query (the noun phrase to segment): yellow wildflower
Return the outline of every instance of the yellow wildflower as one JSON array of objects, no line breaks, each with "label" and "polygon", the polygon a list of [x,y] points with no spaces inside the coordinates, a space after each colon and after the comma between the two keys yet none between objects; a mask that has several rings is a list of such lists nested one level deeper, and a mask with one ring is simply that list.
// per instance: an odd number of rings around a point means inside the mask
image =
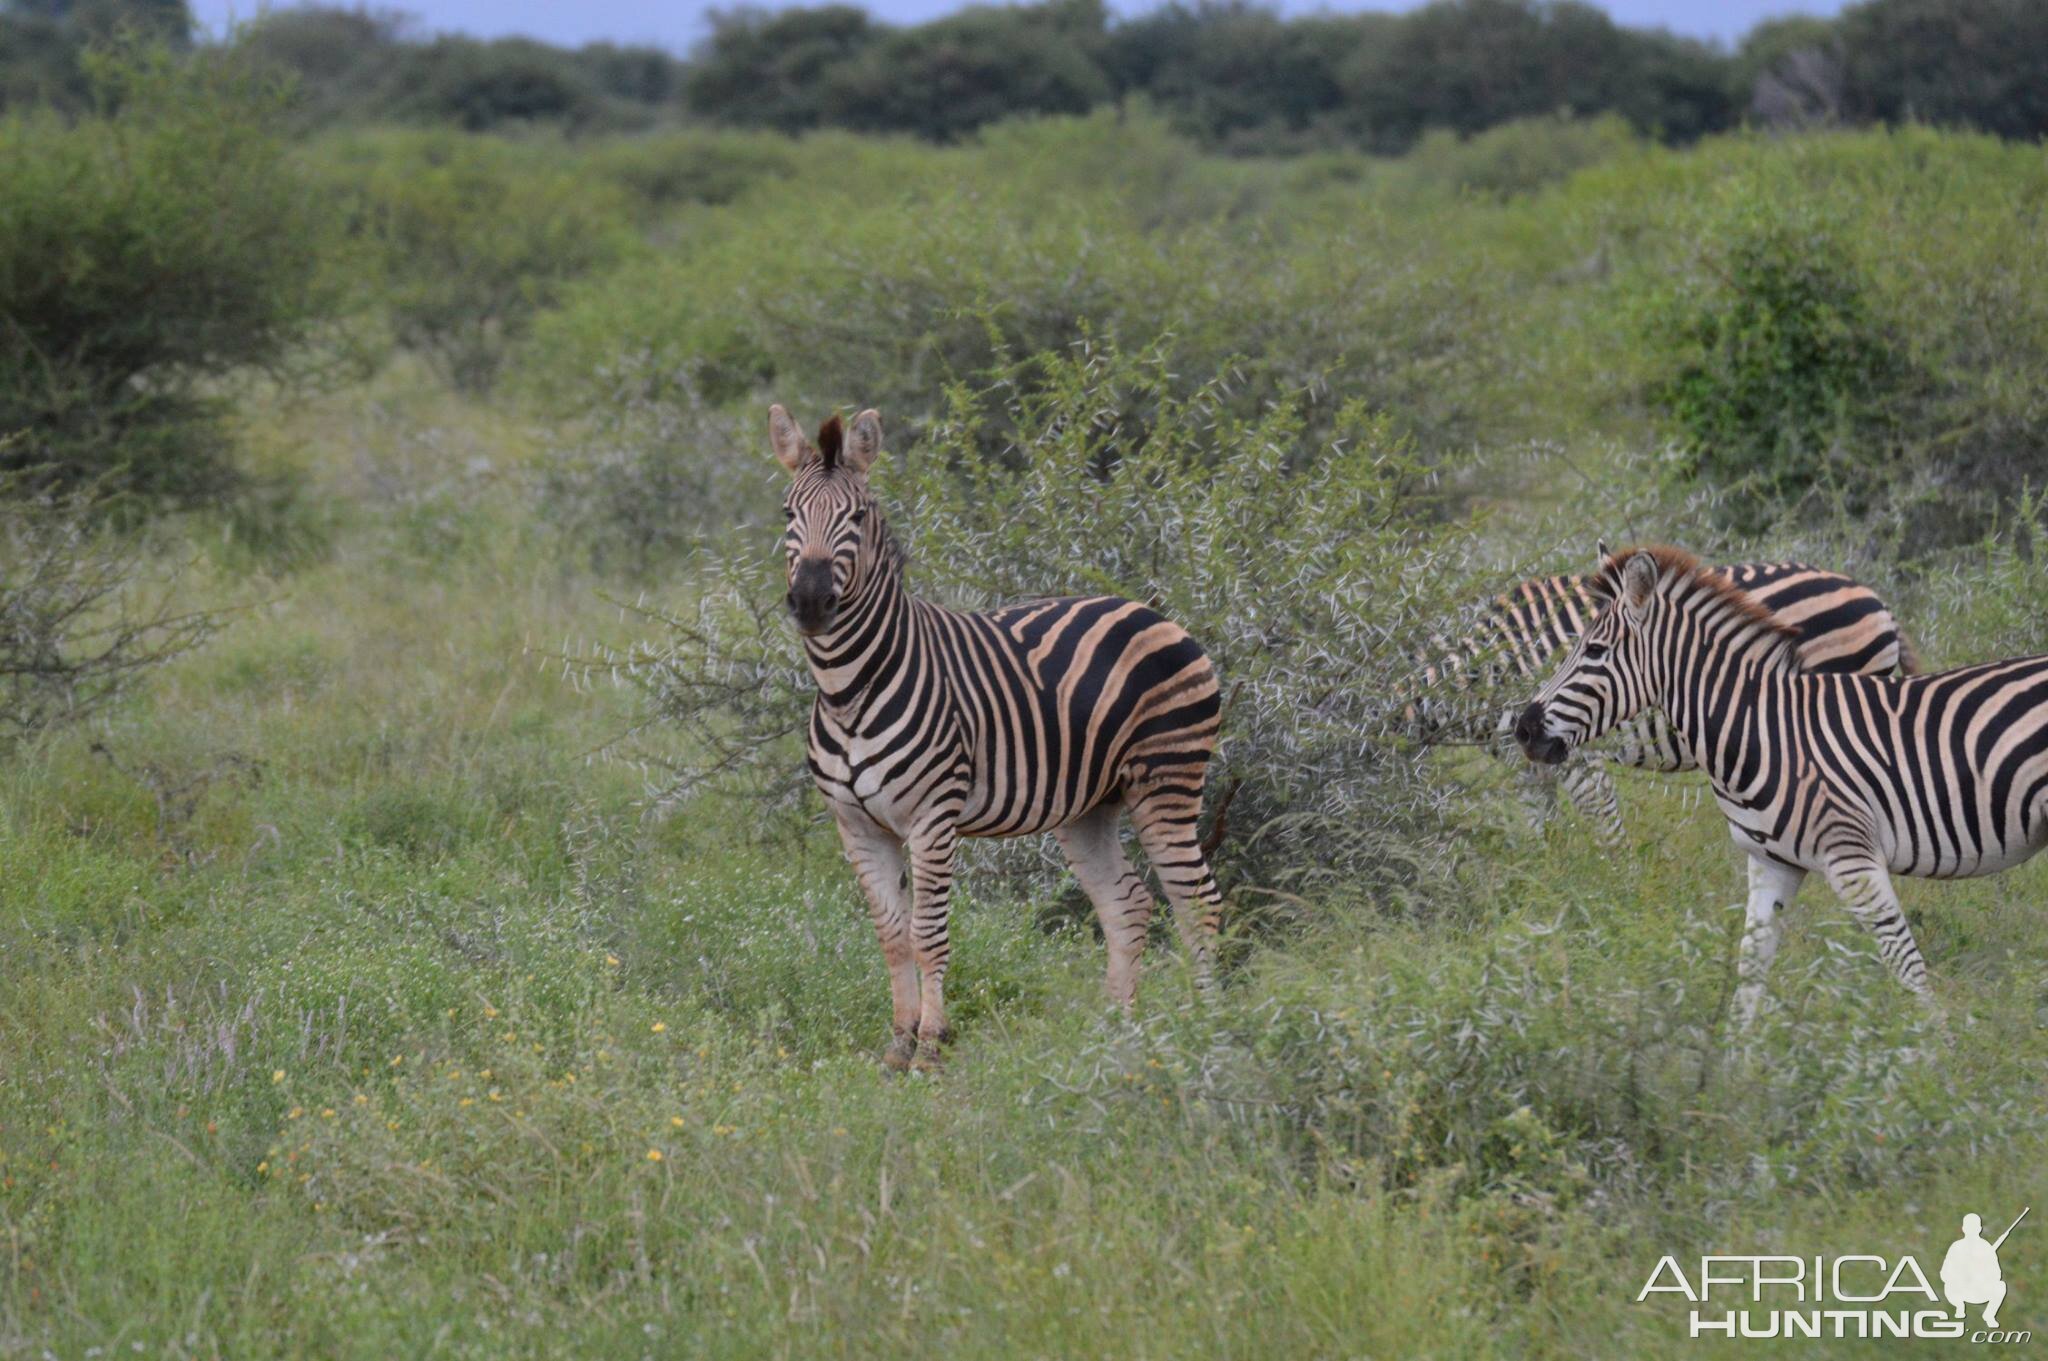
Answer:
[{"label": "yellow wildflower", "polygon": [[649,1148],[646,1154],[646,1160],[650,1162],[661,1162],[664,1156],[660,1149],[656,1148]]},{"label": "yellow wildflower", "polygon": [[665,1022],[657,1021],[650,1027],[652,1033],[659,1034],[665,1032],[667,1028]]},{"label": "yellow wildflower", "polygon": [[273,1071],[271,1079],[274,1085],[280,1083],[285,1079],[285,1072],[282,1068]]}]

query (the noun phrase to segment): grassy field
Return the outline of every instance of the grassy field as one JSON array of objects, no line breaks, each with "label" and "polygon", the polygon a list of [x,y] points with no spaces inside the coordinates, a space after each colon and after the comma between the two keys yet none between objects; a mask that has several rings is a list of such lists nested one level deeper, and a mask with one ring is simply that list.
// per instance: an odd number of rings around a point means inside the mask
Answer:
[{"label": "grassy field", "polygon": [[[754,414],[766,395],[867,401],[852,376],[871,363],[883,391],[934,390],[905,426],[944,433],[936,389],[982,362],[1059,338],[1108,299],[1130,332],[1210,315],[1186,353],[1251,355],[1244,391],[1358,383],[1439,469],[1474,564],[1576,561],[1624,520],[1727,551],[1835,551],[1911,520],[1784,523],[1746,540],[1669,487],[1634,488],[1656,439],[1616,308],[1663,265],[1582,258],[1585,231],[1641,240],[1641,215],[1709,221],[1729,176],[1797,177],[1802,156],[1879,197],[1945,203],[1914,137],[1619,156],[1556,186],[1431,198],[1411,167],[1149,163],[1142,214],[1106,186],[1121,152],[1076,169],[1100,200],[1035,223],[990,186],[1047,174],[1043,128],[965,152],[733,141],[758,159],[848,153],[924,177],[891,192],[906,241],[861,218],[832,250],[797,258],[780,197],[664,207],[600,270],[550,294],[503,356],[501,387],[467,391],[413,351],[316,393],[238,387],[231,430],[242,465],[291,492],[270,509],[175,520],[180,599],[242,609],[222,635],[93,724],[20,746],[0,768],[0,1356],[833,1355],[1628,1357],[1687,1353],[1682,1307],[1634,1297],[1666,1252],[1913,1253],[1931,1270],[1967,1210],[1999,1223],[2048,1200],[2048,864],[1977,883],[1902,886],[1952,1022],[1942,1037],[1889,982],[1868,940],[1816,884],[1793,916],[1764,1021],[1740,1043],[1725,1029],[1743,874],[1716,812],[1680,785],[1625,779],[1626,847],[1603,857],[1569,813],[1538,835],[1523,826],[1506,770],[1473,755],[1435,761],[1451,828],[1410,892],[1329,880],[1281,898],[1234,879],[1232,968],[1218,1002],[1202,1007],[1162,933],[1133,1017],[1101,1003],[1102,950],[1058,875],[977,875],[956,912],[952,1061],[932,1078],[881,1072],[888,994],[864,910],[829,827],[716,794],[652,816],[646,771],[597,753],[643,715],[641,693],[560,660],[648,627],[618,601],[689,602],[706,568],[633,519],[608,557],[559,480],[594,448],[629,450],[606,506],[666,487],[662,510],[770,525],[781,489]],[[2033,561],[2001,540],[1875,572],[1936,662],[2048,645]],[[2010,1326],[2048,1329],[2048,1237],[2024,1227],[2003,1250]],[[682,401],[589,375],[668,339],[708,389]],[[1946,176],[2008,176],[2016,201],[2039,202],[2039,172],[1972,138]],[[960,245],[991,223],[982,271],[919,267],[920,250]],[[1885,219],[1899,240],[1939,241],[1959,220],[1930,208]],[[1887,308],[1943,297],[1942,268],[1885,283]],[[1104,219],[1075,271],[1066,252],[1083,208]],[[1373,251],[1315,308],[1350,241]],[[1999,419],[2025,419],[2031,397],[1998,385]],[[2034,316],[2026,279],[1997,317]],[[1956,251],[1995,254],[2003,221]],[[903,314],[940,339],[911,346]]]}]

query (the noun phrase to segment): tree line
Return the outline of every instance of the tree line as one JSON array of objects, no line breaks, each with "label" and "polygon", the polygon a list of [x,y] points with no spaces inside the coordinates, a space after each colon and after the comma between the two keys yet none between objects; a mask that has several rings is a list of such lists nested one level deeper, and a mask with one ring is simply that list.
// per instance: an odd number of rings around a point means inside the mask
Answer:
[{"label": "tree line", "polygon": [[[894,27],[851,5],[717,11],[709,36],[684,58],[658,48],[597,43],[571,50],[529,40],[422,35],[399,13],[323,5],[275,10],[238,29],[230,43],[294,76],[300,117],[308,122],[387,121],[451,124],[475,130],[541,122],[580,132],[686,121],[797,132],[828,127],[952,140],[1010,115],[1075,113],[1142,97],[1204,143],[1246,153],[1344,146],[1397,155],[1432,128],[1467,134],[1529,115],[1618,113],[1642,134],[1678,144],[1746,121],[1770,126],[1926,122],[2031,139],[2048,131],[2048,6],[2037,0],[1864,0],[1831,19],[1797,18],[1761,23],[1731,50],[1664,32],[1623,26],[1582,0],[1436,0],[1408,13],[1319,14],[1290,19],[1240,0],[1179,0],[1130,19],[1114,19],[1103,0],[1045,0],[1019,5],[973,6],[928,23]],[[83,103],[91,86],[82,71],[97,40],[132,32],[188,46],[193,24],[184,0],[0,0],[0,105]]]}]

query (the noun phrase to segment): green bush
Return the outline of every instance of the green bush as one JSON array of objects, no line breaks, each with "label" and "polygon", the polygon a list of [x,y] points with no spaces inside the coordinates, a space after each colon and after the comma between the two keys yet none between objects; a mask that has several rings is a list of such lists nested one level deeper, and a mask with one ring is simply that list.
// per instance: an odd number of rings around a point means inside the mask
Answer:
[{"label": "green bush", "polygon": [[1815,514],[1831,499],[1885,517],[1909,552],[1978,538],[2022,487],[2048,476],[2048,391],[2037,379],[2048,362],[2048,255],[2035,248],[2033,224],[2048,198],[2048,164],[2035,151],[1981,136],[1914,130],[1715,140],[1684,156],[1640,155],[1588,168],[1549,197],[1508,205],[1501,220],[1517,234],[1516,250],[1557,270],[1521,311],[1536,329],[1506,343],[1537,358],[1544,376],[1531,390],[1553,427],[1586,420],[1610,430],[1627,428],[1630,389],[1685,451],[1680,470],[1751,504],[1726,508],[1737,525],[1755,525],[1799,503]]},{"label": "green bush", "polygon": [[423,353],[455,386],[472,391],[489,387],[509,351],[567,281],[624,257],[632,246],[629,203],[623,190],[549,143],[523,143],[451,133],[386,131],[342,137],[321,147],[313,163],[342,204],[345,227],[370,257],[367,290],[388,314],[398,342]]},{"label": "green bush", "polygon": [[657,374],[692,364],[704,396],[717,403],[772,387],[785,401],[864,403],[895,413],[898,429],[916,429],[935,414],[940,385],[1094,334],[1145,345],[1165,337],[1187,393],[1238,355],[1235,407],[1241,414],[1284,392],[1311,391],[1316,421],[1326,423],[1343,401],[1358,399],[1389,413],[1431,453],[1467,443],[1485,415],[1473,402],[1473,379],[1492,359],[1485,259],[1432,245],[1429,269],[1404,256],[1409,231],[1348,187],[1324,199],[1304,194],[1284,227],[1264,222],[1256,209],[1284,183],[1276,167],[1208,162],[1154,119],[1095,116],[993,128],[971,149],[933,150],[901,142],[806,141],[789,180],[761,180],[724,215],[692,217],[670,250],[569,290],[560,312],[540,319],[527,372],[547,399],[575,412],[607,386],[592,377],[644,353]]},{"label": "green bush", "polygon": [[1579,120],[1554,115],[1506,122],[1465,139],[1443,130],[1429,132],[1395,167],[1400,181],[1418,191],[1469,193],[1503,199],[1533,191],[1566,179],[1584,168],[1624,155],[1641,144],[1626,122],[1617,115]]},{"label": "green bush", "polygon": [[327,306],[316,280],[327,232],[304,179],[296,173],[273,126],[281,105],[274,87],[237,62],[209,57],[179,62],[161,51],[103,58],[94,69],[101,93],[100,111],[71,122],[33,111],[0,117],[0,306],[0,415],[0,464],[75,487],[109,477],[138,492],[193,502],[217,496],[235,479],[221,420],[227,406],[219,382],[239,369],[281,366]]},{"label": "green bush", "polygon": [[1688,475],[1739,490],[1724,505],[1752,530],[1816,490],[1844,498],[1859,510],[1870,507],[1873,481],[1891,470],[1896,458],[1896,410],[1911,379],[1902,356],[1873,313],[1857,268],[1827,227],[1803,207],[1751,206],[1723,233],[1716,233],[1704,264],[1705,287],[1688,287],[1654,312],[1653,330],[1672,359],[1672,371],[1652,388],[1652,400],[1666,412],[1680,433]]}]

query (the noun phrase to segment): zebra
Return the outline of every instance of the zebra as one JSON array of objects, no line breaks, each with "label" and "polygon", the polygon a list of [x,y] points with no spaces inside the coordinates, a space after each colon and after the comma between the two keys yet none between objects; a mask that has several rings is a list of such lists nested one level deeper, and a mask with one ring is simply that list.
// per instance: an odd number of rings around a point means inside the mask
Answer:
[{"label": "zebra", "polygon": [[[1564,574],[1527,579],[1486,604],[1475,625],[1456,641],[1439,634],[1418,659],[1425,696],[1410,705],[1411,722],[1422,740],[1474,743],[1508,760],[1517,706],[1465,705],[1426,697],[1445,689],[1492,694],[1510,680],[1537,681],[1558,654],[1583,632],[1603,604],[1597,575]],[[1804,670],[1871,674],[1916,673],[1919,661],[1888,606],[1873,590],[1849,577],[1797,561],[1725,565],[1710,570],[1753,596],[1762,607],[1799,632],[1798,657]],[[1617,789],[1606,762],[1673,775],[1696,767],[1654,710],[1621,725],[1616,740],[1595,753],[1573,751],[1557,769],[1522,761],[1522,796],[1532,826],[1541,830],[1557,784],[1592,826],[1599,844],[1610,849],[1620,844],[1623,832]]]},{"label": "zebra", "polygon": [[1799,634],[1682,549],[1648,546],[1605,558],[1599,573],[1599,594],[1608,602],[1517,720],[1514,735],[1529,758],[1552,764],[1649,706],[1663,713],[1680,748],[1706,771],[1735,843],[1749,855],[1749,891],[1733,1009],[1739,1026],[1754,1020],[1781,931],[1780,918],[1809,874],[1819,872],[1851,914],[1871,932],[1894,978],[1934,1008],[1928,972],[1895,893],[1892,875],[1945,878],[1987,875],[2016,865],[2048,845],[2048,657],[2036,656],[1907,677],[1802,672],[1798,663]]},{"label": "zebra", "polygon": [[1197,832],[1207,767],[1219,737],[1218,679],[1207,655],[1183,628],[1142,603],[1107,597],[1044,599],[979,613],[955,612],[907,593],[904,559],[866,479],[882,445],[881,417],[869,408],[844,425],[836,414],[825,421],[813,446],[779,403],[768,410],[771,449],[791,477],[785,500],[788,607],[817,687],[808,729],[808,765],[868,900],[890,979],[893,1027],[883,1060],[892,1069],[933,1066],[948,1035],[943,987],[950,957],[948,920],[955,848],[962,837],[1005,837],[1052,831],[1098,916],[1109,954],[1105,988],[1114,1003],[1129,1009],[1155,899],[1123,851],[1118,820],[1125,810],[1163,887],[1200,989],[1211,989],[1222,898]]}]

